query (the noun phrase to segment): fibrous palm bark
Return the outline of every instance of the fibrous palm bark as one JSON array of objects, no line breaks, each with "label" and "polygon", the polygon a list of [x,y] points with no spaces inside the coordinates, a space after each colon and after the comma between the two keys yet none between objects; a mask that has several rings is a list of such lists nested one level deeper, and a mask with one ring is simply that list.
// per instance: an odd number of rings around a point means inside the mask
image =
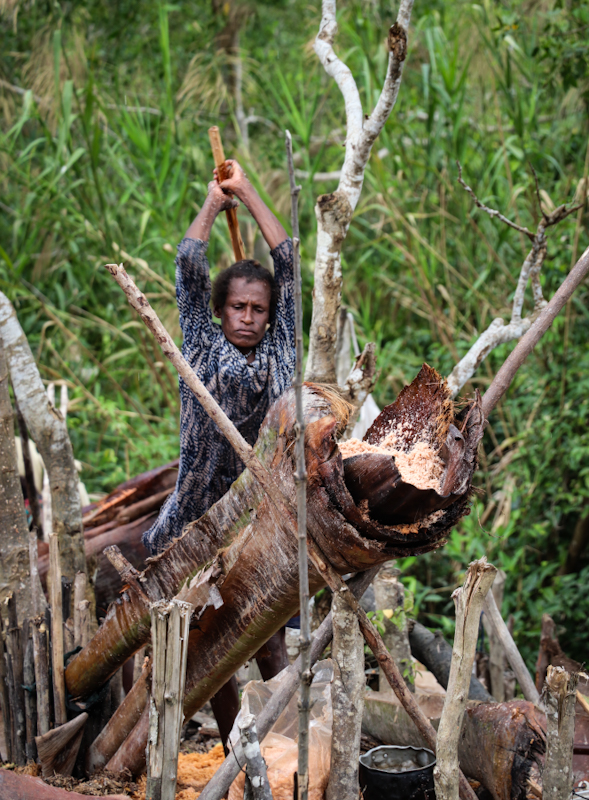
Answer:
[{"label": "fibrous palm bark", "polygon": [[[187,527],[182,535],[140,575],[130,580],[120,600],[111,607],[104,623],[90,644],[70,663],[65,677],[72,696],[83,697],[94,691],[149,638],[149,602],[179,594],[195,605],[187,666],[185,713],[192,713],[212,696],[298,608],[298,577],[296,533],[246,470],[223,498],[200,519]],[[348,406],[334,394],[310,383],[305,387],[306,453],[308,476],[308,528],[311,536],[339,574],[361,571],[395,557],[426,552],[442,545],[452,525],[467,511],[477,443],[483,432],[478,397],[456,416],[441,377],[425,366],[416,380],[386,412],[387,418],[413,417],[412,438],[425,437],[436,453],[445,453],[450,426],[461,426],[461,457],[447,457],[446,472],[453,475],[447,495],[438,495],[440,508],[423,515],[420,510],[423,492],[413,493],[414,523],[406,525],[407,508],[406,485],[398,474],[388,484],[389,504],[381,498],[385,488],[379,486],[380,506],[386,509],[386,522],[373,518],[365,505],[357,505],[347,487],[346,466],[337,445],[337,435],[347,424]],[[288,392],[269,410],[256,447],[257,456],[276,478],[286,498],[294,499],[293,448],[295,418],[293,396]],[[311,567],[309,575],[312,593],[323,587],[323,578]],[[403,523],[395,523],[394,506],[400,502],[403,509]],[[391,455],[375,454],[380,463],[394,460]],[[367,434],[377,441],[376,428]],[[122,764],[131,766],[131,755]]]}]

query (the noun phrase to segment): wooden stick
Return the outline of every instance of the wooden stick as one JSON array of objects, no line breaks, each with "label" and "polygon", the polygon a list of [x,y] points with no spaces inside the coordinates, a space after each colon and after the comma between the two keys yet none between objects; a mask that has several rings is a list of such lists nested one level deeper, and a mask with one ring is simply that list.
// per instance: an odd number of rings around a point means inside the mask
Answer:
[{"label": "wooden stick", "polygon": [[8,615],[8,642],[11,656],[12,674],[14,685],[13,701],[14,705],[14,712],[13,716],[14,724],[15,744],[14,757],[16,765],[23,766],[26,762],[26,726],[23,681],[23,654],[22,631],[18,624],[15,594],[10,594],[7,599]]},{"label": "wooden stick", "polygon": [[[234,425],[198,378],[153,310],[144,294],[140,291],[121,265],[109,264],[106,267],[124,291],[130,303],[156,338],[161,349],[202,405],[205,411],[216,424],[235,450],[246,466],[260,483],[282,516],[292,522],[295,515],[290,503]],[[394,692],[432,749],[435,745],[435,731],[407,688],[397,667],[385,646],[379,633],[347,588],[344,582],[320,551],[313,539],[308,538],[309,555],[315,568],[333,591],[340,591],[358,616],[363,635],[380,664]],[[476,797],[465,777],[460,775],[461,796],[471,798]],[[288,530],[294,529],[294,525],[287,525]]]},{"label": "wooden stick", "polygon": [[570,674],[561,667],[548,666],[545,684],[546,710],[547,725],[546,736],[547,749],[542,782],[543,800],[569,800],[573,786],[573,771],[572,767],[576,695],[578,678],[578,673]]},{"label": "wooden stick", "polygon": [[32,629],[34,654],[35,679],[37,691],[37,729],[38,735],[44,735],[50,730],[51,716],[49,681],[48,647],[47,640],[47,627],[43,617],[36,617],[32,622]]},{"label": "wooden stick", "polygon": [[81,604],[85,600],[87,577],[85,572],[78,572],[75,577],[74,582],[74,607],[73,611],[74,617],[74,647],[83,646],[82,624],[83,616]]},{"label": "wooden stick", "polygon": [[[244,246],[239,227],[236,208],[226,209],[226,214],[234,255],[236,261],[244,260],[246,258]],[[225,164],[225,156],[218,126],[212,126],[208,132],[214,160],[217,169],[220,183],[228,177]]]},{"label": "wooden stick", "polygon": [[502,618],[492,593],[487,594],[484,604],[484,610],[491,622],[497,635],[503,646],[508,661],[515,674],[526,700],[532,701],[535,705],[540,706],[540,697],[533,680],[505,623]]},{"label": "wooden stick", "polygon": [[64,646],[62,596],[61,565],[59,554],[59,539],[57,535],[52,533],[49,537],[50,574],[51,619],[52,667],[55,720],[56,725],[62,725],[67,721],[64,670]]},{"label": "wooden stick", "polygon": [[4,637],[2,631],[2,620],[0,615],[0,705],[2,713],[6,761],[11,763],[13,759],[12,738],[11,710],[9,684],[7,666],[7,654],[5,651]]},{"label": "wooden stick", "polygon": [[29,554],[30,576],[30,581],[32,596],[33,617],[37,617],[43,611],[46,606],[45,596],[39,576],[38,565],[38,542],[36,533],[33,529],[29,534]]},{"label": "wooden stick", "polygon": [[310,650],[311,642],[309,612],[309,595],[306,494],[307,488],[307,477],[304,442],[305,422],[303,406],[303,360],[304,356],[303,335],[302,290],[298,212],[298,197],[301,187],[296,185],[295,178],[291,134],[286,130],[286,149],[291,195],[291,211],[293,238],[293,258],[295,293],[295,324],[296,362],[294,383],[297,425],[295,443],[296,470],[294,476],[296,488],[297,506],[300,627],[301,684],[299,707],[297,791],[299,800],[307,800],[309,777],[309,731],[310,697],[312,678],[310,667]]},{"label": "wooden stick", "polygon": [[23,677],[25,689],[24,699],[25,703],[26,737],[25,749],[27,760],[36,760],[37,753],[35,742],[35,737],[37,734],[37,702],[35,682],[34,657],[34,647],[32,638],[29,634],[33,626],[27,625],[26,645],[24,653],[23,668]]},{"label": "wooden stick", "polygon": [[585,278],[589,272],[589,248],[587,248],[551,299],[505,361],[497,373],[482,399],[482,408],[484,416],[488,417],[510,385],[518,370],[540,339],[552,324],[557,315],[571,297],[575,290]]},{"label": "wooden stick", "polygon": [[445,701],[437,735],[436,764],[434,770],[435,790],[437,800],[459,800],[459,771],[458,746],[467,700],[479,629],[480,618],[484,599],[492,585],[497,571],[495,567],[487,563],[486,557],[469,565],[463,586],[454,592],[453,597],[456,608],[456,625],[451,668]]},{"label": "wooden stick", "polygon": [[[491,694],[497,702],[503,702],[505,698],[504,673],[505,669],[505,655],[502,643],[495,631],[495,629],[488,619],[486,615],[483,615],[483,624],[486,632],[489,638],[489,670],[491,685]],[[492,589],[493,596],[499,611],[502,605],[503,593],[506,575],[503,570],[498,570]]]},{"label": "wooden stick", "polygon": [[245,714],[239,725],[241,745],[246,758],[246,784],[249,783],[253,800],[272,800],[272,794],[268,778],[266,764],[261,752],[256,726],[256,721],[253,714]]},{"label": "wooden stick", "polygon": [[183,704],[189,629],[192,605],[175,599],[168,601],[159,601],[151,605],[153,659],[152,686],[149,720],[148,766],[146,800],[174,800],[176,791],[178,754],[183,716]]}]

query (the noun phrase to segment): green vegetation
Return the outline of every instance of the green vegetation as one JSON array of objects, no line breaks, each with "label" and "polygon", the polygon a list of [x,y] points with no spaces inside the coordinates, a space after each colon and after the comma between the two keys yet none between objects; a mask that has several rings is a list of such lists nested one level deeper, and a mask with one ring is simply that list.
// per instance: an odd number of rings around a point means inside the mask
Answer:
[{"label": "green vegetation", "polygon": [[[72,401],[68,425],[89,491],[106,491],[128,477],[177,456],[177,382],[102,264],[124,259],[171,331],[179,336],[174,297],[174,248],[203,200],[212,167],[206,128],[219,123],[228,155],[239,155],[254,182],[288,227],[289,202],[282,132],[289,127],[304,178],[301,199],[306,320],[310,320],[315,196],[335,188],[334,181],[315,181],[314,174],[341,168],[344,122],[342,98],[308,47],[318,27],[318,5],[289,0],[271,3],[100,2],[54,3],[2,1],[0,165],[0,287],[15,304],[45,380],[67,380]],[[367,171],[363,194],[344,248],[344,300],[354,313],[360,339],[377,341],[381,374],[375,399],[388,404],[425,360],[445,375],[495,316],[506,317],[527,245],[519,234],[482,214],[456,182],[456,159],[463,164],[465,178],[483,201],[525,225],[536,226],[539,214],[532,167],[546,207],[580,201],[582,209],[549,233],[549,252],[541,282],[549,297],[587,244],[589,50],[587,44],[589,12],[581,0],[468,4],[416,1],[404,79],[397,106],[376,146]],[[587,660],[589,551],[566,562],[573,531],[588,514],[589,480],[589,316],[585,286],[560,316],[524,368],[486,431],[474,508],[441,551],[401,564],[425,624],[446,626],[453,612],[450,595],[469,560],[484,554],[507,572],[505,611],[514,614],[516,638],[530,666],[534,663],[542,612],[552,613],[561,627],[561,643],[571,656]],[[394,13],[382,0],[341,0],[337,49],[354,71],[367,111],[374,105],[386,67],[385,37]],[[249,149],[240,137],[235,99],[235,30],[239,35],[245,113],[251,116]],[[223,220],[216,224],[209,253],[213,265],[226,265],[232,257]],[[481,367],[472,385],[484,389],[513,344],[497,349]],[[255,230],[243,227],[250,252]]]}]

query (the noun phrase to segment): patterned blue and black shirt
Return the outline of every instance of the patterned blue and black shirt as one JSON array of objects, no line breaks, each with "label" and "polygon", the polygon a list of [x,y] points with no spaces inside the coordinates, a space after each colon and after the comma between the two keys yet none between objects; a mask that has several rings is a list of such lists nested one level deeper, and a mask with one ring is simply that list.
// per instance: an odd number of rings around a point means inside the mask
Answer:
[{"label": "patterned blue and black shirt", "polygon": [[[278,301],[274,320],[256,349],[254,361],[249,365],[244,355],[226,339],[219,325],[213,322],[210,305],[211,285],[206,254],[207,242],[185,238],[178,247],[176,262],[176,290],[183,340],[183,355],[207,388],[236,426],[248,443],[254,445],[262,422],[271,404],[290,387],[295,366],[294,286],[292,241],[287,239],[271,251],[278,294]],[[181,404],[179,473],[175,490],[163,506],[156,522],[143,536],[144,545],[153,554],[160,552],[176,537],[180,536],[185,525],[201,517],[229,488],[243,470],[243,464],[214,422],[210,418],[181,378],[179,384]]]}]

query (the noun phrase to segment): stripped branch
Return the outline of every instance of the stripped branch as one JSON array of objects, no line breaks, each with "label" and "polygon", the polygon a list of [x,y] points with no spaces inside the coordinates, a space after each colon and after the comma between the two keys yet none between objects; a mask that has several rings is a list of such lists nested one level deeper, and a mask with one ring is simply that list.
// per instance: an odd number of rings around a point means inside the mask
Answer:
[{"label": "stripped branch", "polygon": [[389,61],[383,88],[374,110],[365,117],[359,92],[351,70],[336,54],[333,46],[337,30],[335,0],[323,0],[321,24],[315,42],[315,51],[325,70],[336,81],[344,100],[347,124],[344,161],[336,192],[318,197],[315,211],[318,223],[313,310],[306,375],[307,380],[328,383],[336,383],[335,353],[337,337],[337,322],[342,284],[341,249],[361,193],[366,166],[374,143],[395,105],[401,81],[404,62],[407,54],[407,36],[413,0],[401,0],[397,20],[388,32]]},{"label": "stripped branch", "polygon": [[[495,318],[452,371],[448,378],[448,384],[453,396],[456,396],[465,384],[471,378],[487,355],[498,346],[520,338],[529,330],[547,304],[543,296],[540,280],[540,273],[547,254],[546,232],[547,228],[556,225],[580,207],[576,206],[568,208],[564,205],[559,206],[550,214],[546,214],[540,206],[542,216],[535,233],[513,222],[496,210],[488,207],[480,201],[473,190],[463,179],[461,166],[458,161],[458,181],[472,198],[477,207],[531,239],[532,246],[522,265],[514,296],[510,322],[506,324],[502,318]],[[526,288],[531,281],[533,300],[533,311],[522,319],[522,313]]]}]

